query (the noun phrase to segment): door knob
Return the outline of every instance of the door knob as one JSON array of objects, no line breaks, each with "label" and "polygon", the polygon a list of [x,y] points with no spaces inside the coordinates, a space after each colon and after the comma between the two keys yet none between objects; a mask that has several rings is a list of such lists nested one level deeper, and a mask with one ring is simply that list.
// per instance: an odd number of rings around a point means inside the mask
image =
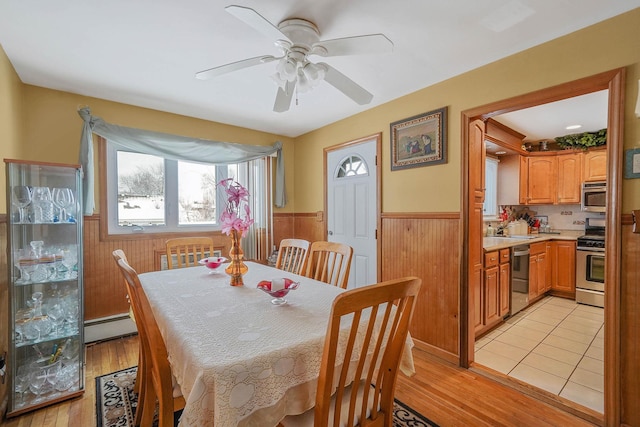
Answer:
[{"label": "door knob", "polygon": [[332,231],[328,231],[328,235],[331,235],[329,236],[333,235],[333,232]]}]

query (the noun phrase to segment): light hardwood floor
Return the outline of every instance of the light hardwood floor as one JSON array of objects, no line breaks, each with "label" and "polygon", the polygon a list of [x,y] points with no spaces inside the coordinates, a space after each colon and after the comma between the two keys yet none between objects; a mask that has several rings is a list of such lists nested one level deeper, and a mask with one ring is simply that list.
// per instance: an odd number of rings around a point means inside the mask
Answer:
[{"label": "light hardwood floor", "polygon": [[[590,426],[594,425],[583,420],[488,379],[483,376],[442,361],[419,349],[414,349],[416,375],[410,378],[400,374],[398,378],[396,397],[443,427],[454,426]],[[137,364],[138,336],[130,336],[89,345],[86,349],[86,391],[82,397],[3,421],[2,426],[11,427],[57,427],[76,426],[87,427],[96,425],[95,406],[95,377]]]}]

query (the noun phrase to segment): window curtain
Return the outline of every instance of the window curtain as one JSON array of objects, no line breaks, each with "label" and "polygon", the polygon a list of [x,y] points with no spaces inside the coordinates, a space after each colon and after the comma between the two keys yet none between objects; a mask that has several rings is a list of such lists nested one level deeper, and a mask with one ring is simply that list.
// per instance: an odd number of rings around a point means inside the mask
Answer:
[{"label": "window curtain", "polygon": [[93,134],[99,135],[119,147],[141,153],[156,155],[169,159],[211,164],[222,164],[239,163],[269,156],[276,153],[276,175],[274,203],[276,207],[284,207],[286,203],[286,193],[284,177],[284,162],[282,154],[282,144],[279,140],[271,146],[260,146],[207,140],[174,135],[109,124],[100,118],[92,115],[89,107],[78,109],[79,114],[83,121],[79,162],[83,167],[84,172],[83,181],[84,215],[92,215],[95,207],[94,192],[94,169]]}]

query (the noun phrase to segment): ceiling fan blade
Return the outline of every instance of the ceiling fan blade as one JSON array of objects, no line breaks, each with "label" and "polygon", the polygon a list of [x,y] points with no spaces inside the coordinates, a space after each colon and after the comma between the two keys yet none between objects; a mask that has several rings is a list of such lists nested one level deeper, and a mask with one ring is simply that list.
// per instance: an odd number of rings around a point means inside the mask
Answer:
[{"label": "ceiling fan blade", "polygon": [[274,112],[284,112],[289,110],[291,102],[294,92],[296,84],[294,80],[293,82],[287,81],[284,89],[279,86],[273,109]]},{"label": "ceiling fan blade", "polygon": [[384,34],[373,34],[342,38],[323,41],[316,43],[312,46],[311,53],[324,57],[363,54],[371,54],[392,53],[394,45]]},{"label": "ceiling fan blade", "polygon": [[325,69],[325,75],[324,80],[342,92],[347,96],[360,105],[368,104],[372,100],[373,95],[346,76],[334,68],[325,63],[318,63],[318,65]]},{"label": "ceiling fan blade", "polygon": [[246,7],[234,5],[226,6],[225,10],[237,18],[261,33],[267,36],[271,40],[285,40],[290,42],[289,38],[279,30],[277,26],[274,25],[253,9]]},{"label": "ceiling fan blade", "polygon": [[250,58],[216,67],[198,72],[195,75],[196,78],[203,80],[209,79],[224,74],[246,68],[258,65],[280,59],[269,55],[263,56]]}]

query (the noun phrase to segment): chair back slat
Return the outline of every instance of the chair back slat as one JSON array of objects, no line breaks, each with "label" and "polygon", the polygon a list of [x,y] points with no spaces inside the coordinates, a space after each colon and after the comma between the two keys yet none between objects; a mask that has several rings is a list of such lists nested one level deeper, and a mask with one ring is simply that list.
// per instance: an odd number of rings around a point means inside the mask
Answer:
[{"label": "chair back slat", "polygon": [[350,246],[334,242],[318,241],[312,243],[309,252],[308,258],[306,262],[305,276],[346,289],[348,284],[349,274],[353,250]]},{"label": "chair back slat", "polygon": [[310,243],[308,241],[300,239],[283,239],[280,244],[278,252],[278,256],[275,267],[282,270],[296,274],[303,274],[306,260],[308,255]]},{"label": "chair back slat", "polygon": [[[214,249],[214,243],[212,238],[208,237],[185,237],[169,239],[165,243],[167,262],[167,268],[169,269],[199,266],[198,261],[213,255]],[[173,255],[175,255],[175,261]]]}]

